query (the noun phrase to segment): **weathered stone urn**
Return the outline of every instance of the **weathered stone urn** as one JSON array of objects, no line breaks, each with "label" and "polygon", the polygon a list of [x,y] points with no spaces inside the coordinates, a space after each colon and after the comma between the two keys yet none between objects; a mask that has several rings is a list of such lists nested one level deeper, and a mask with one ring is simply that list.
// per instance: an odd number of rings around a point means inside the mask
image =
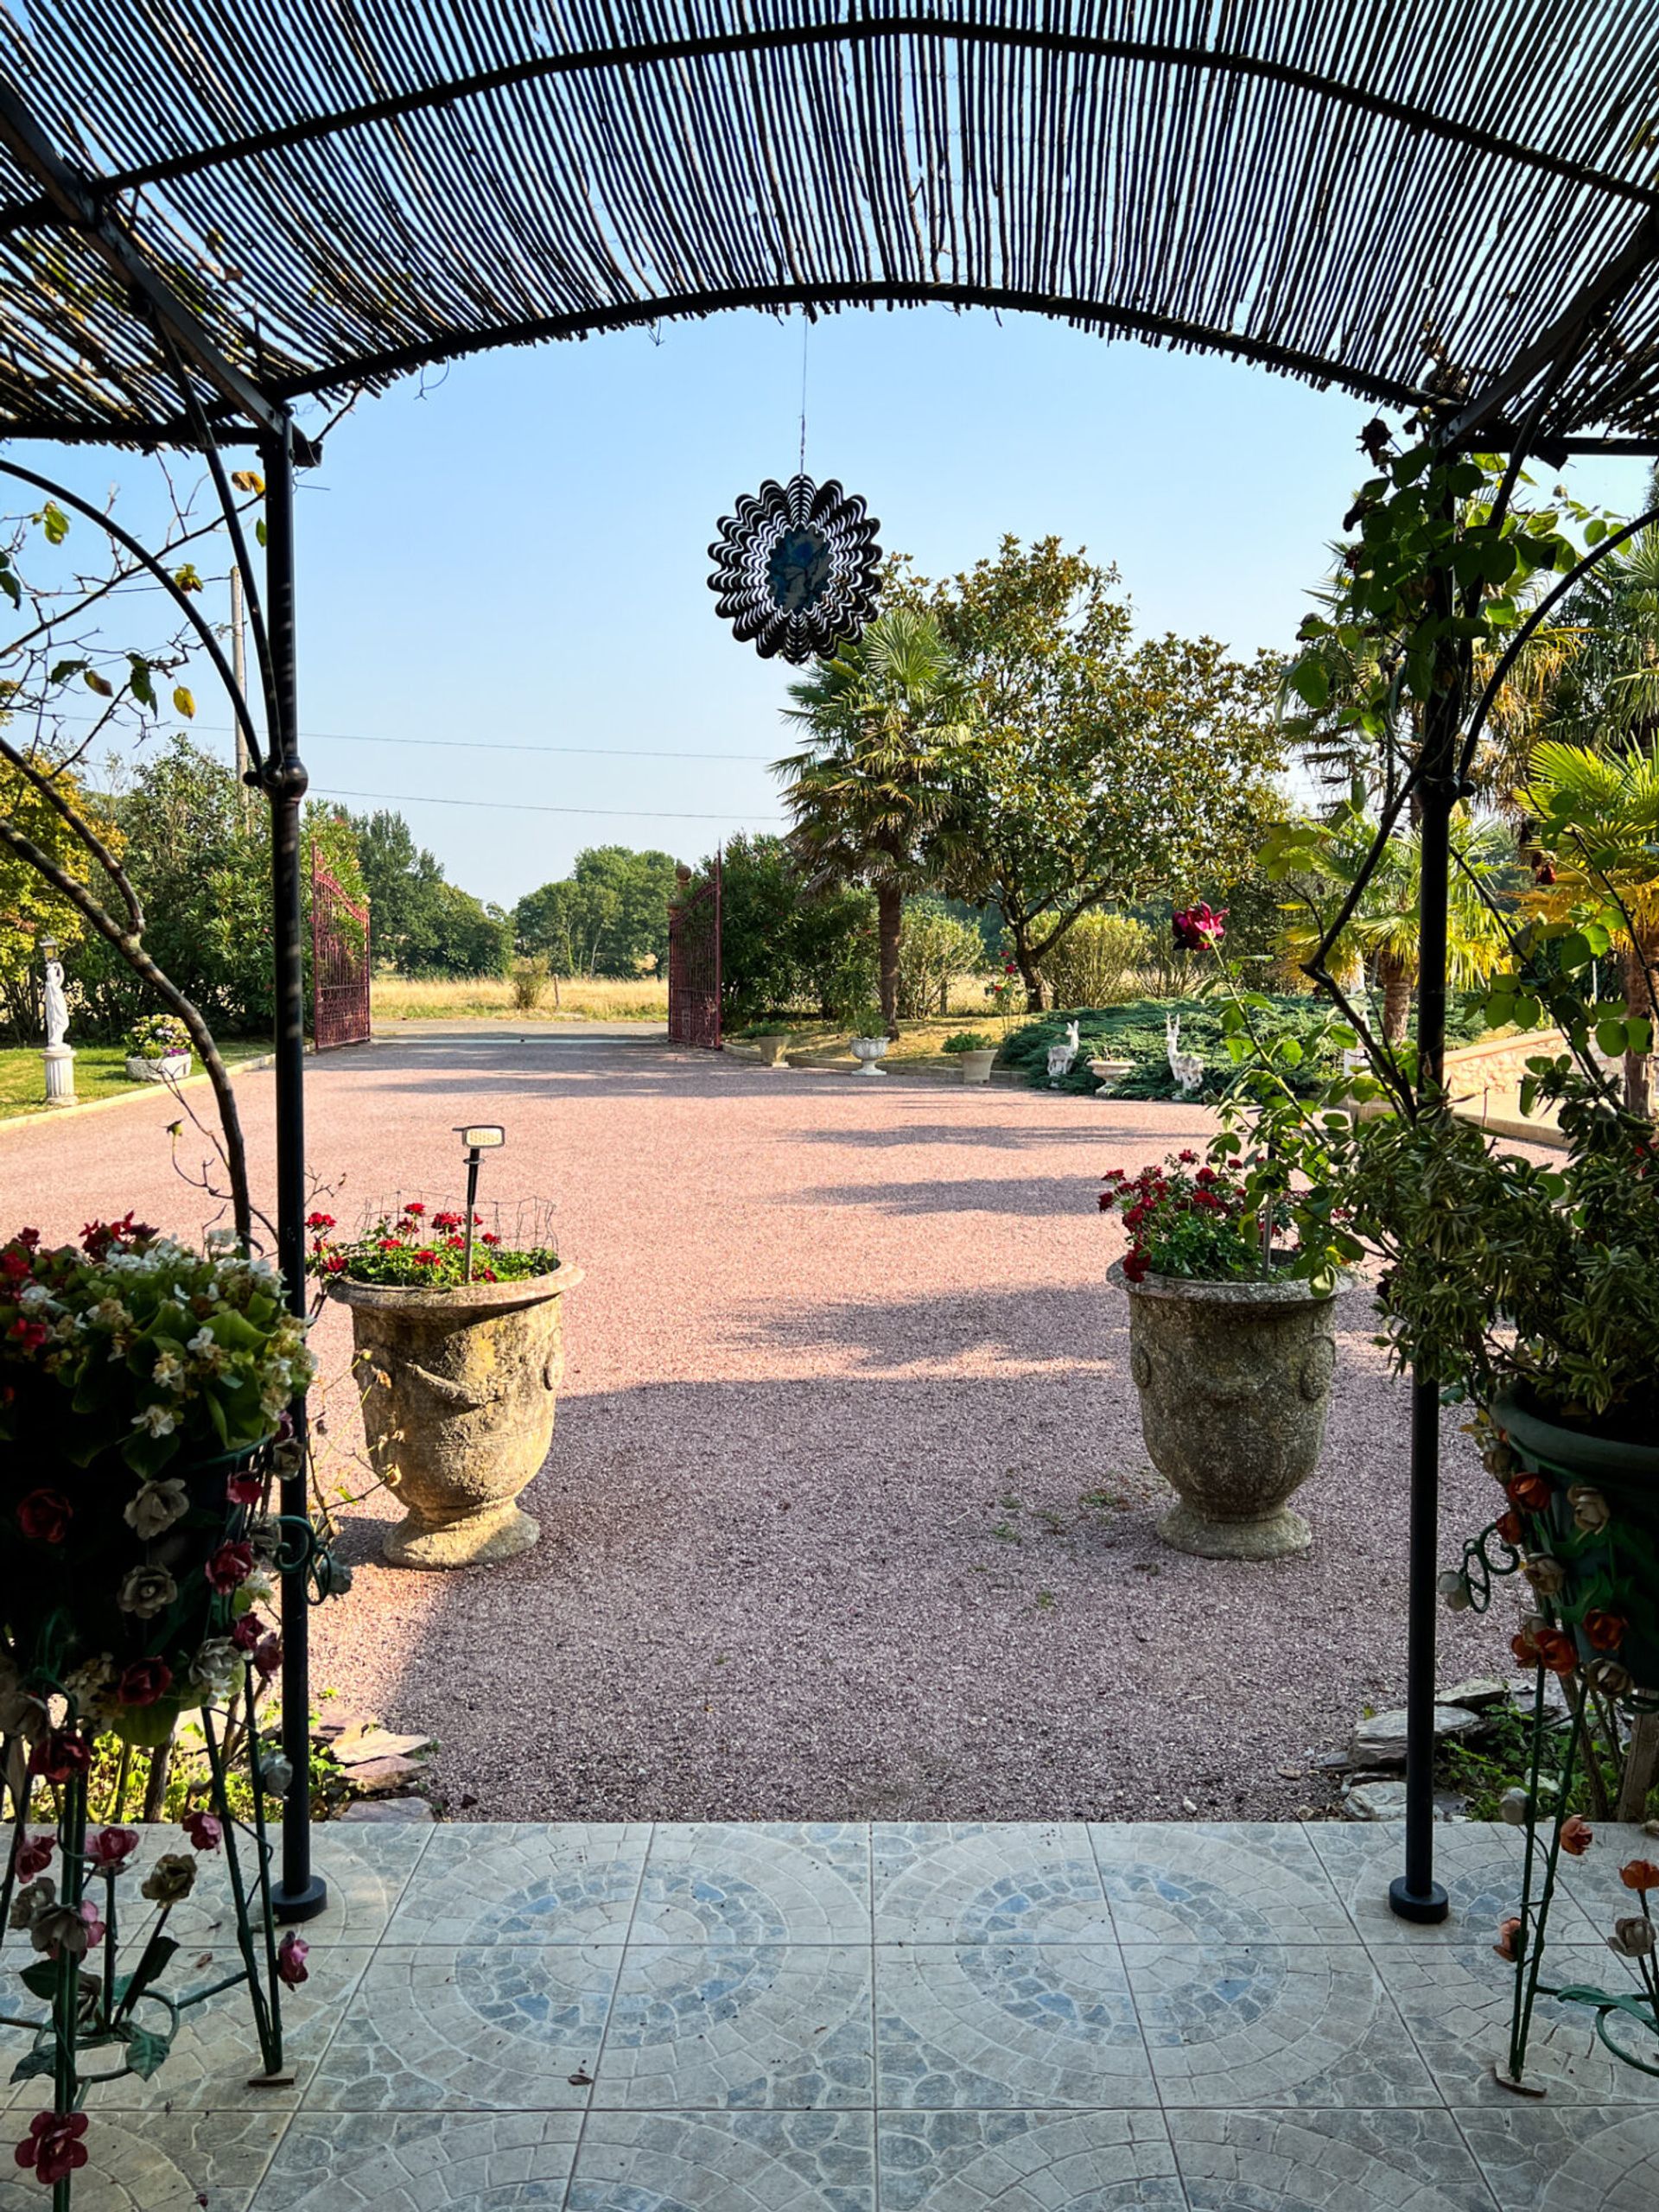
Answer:
[{"label": "weathered stone urn", "polygon": [[331,1281],[329,1294],[351,1308],[365,1428],[372,1465],[404,1505],[406,1518],[386,1538],[383,1554],[392,1565],[443,1569],[504,1560],[536,1544],[539,1526],[516,1502],[543,1461],[551,1440],[563,1367],[562,1298],[581,1279],[582,1270],[567,1263],[548,1274],[516,1281],[423,1289]]},{"label": "weathered stone urn", "polygon": [[1160,1534],[1174,1548],[1207,1557],[1259,1560],[1303,1552],[1313,1541],[1307,1524],[1287,1503],[1314,1469],[1323,1443],[1335,1357],[1332,1297],[1316,1295],[1300,1280],[1208,1282],[1158,1276],[1129,1284],[1120,1260],[1108,1272],[1129,1299],[1131,1370],[1138,1392],[1143,1437],[1154,1465],[1177,1492],[1179,1501],[1160,1522]]}]

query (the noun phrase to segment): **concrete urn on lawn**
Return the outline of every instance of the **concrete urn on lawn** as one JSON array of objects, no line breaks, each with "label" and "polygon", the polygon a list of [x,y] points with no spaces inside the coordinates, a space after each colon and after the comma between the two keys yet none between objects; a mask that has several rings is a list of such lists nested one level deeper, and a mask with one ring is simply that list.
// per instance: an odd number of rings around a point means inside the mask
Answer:
[{"label": "concrete urn on lawn", "polygon": [[762,1064],[768,1067],[788,1069],[789,1064],[785,1056],[789,1041],[788,1033],[765,1033],[757,1036],[754,1040]]},{"label": "concrete urn on lawn", "polygon": [[997,1047],[965,1051],[957,1055],[964,1084],[984,1084],[988,1083],[997,1054]]},{"label": "concrete urn on lawn", "polygon": [[1109,1272],[1129,1300],[1130,1359],[1148,1456],[1179,1499],[1159,1525],[1161,1536],[1175,1548],[1208,1557],[1260,1561],[1305,1551],[1313,1541],[1308,1525],[1287,1502],[1314,1470],[1323,1442],[1335,1363],[1334,1301],[1295,1279],[1204,1281],[1149,1274],[1137,1284],[1127,1281],[1121,1260]]},{"label": "concrete urn on lawn", "polygon": [[861,1072],[867,1076],[878,1076],[884,1073],[877,1063],[887,1053],[889,1040],[886,1036],[866,1036],[851,1038],[849,1047],[854,1057],[861,1062]]},{"label": "concrete urn on lawn", "polygon": [[582,1272],[567,1262],[550,1274],[523,1280],[427,1289],[330,1281],[329,1294],[351,1308],[371,1462],[405,1510],[405,1518],[385,1541],[385,1557],[394,1565],[435,1570],[493,1562],[523,1552],[538,1541],[539,1526],[516,1502],[544,1460],[551,1440],[563,1367],[562,1299]]}]

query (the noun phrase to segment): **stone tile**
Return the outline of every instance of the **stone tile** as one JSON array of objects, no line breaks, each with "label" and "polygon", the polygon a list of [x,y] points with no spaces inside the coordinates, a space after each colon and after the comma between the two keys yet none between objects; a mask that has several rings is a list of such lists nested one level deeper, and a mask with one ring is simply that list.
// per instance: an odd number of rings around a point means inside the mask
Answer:
[{"label": "stone tile", "polygon": [[881,2212],[1188,2212],[1162,2115],[1144,2109],[1074,2112],[882,2111],[877,2114],[878,2164]]},{"label": "stone tile", "polygon": [[1436,2105],[1440,2101],[1362,1946],[1125,1946],[1122,1956],[1159,2093],[1166,2107]]},{"label": "stone tile", "polygon": [[791,2107],[804,2110],[872,2107],[874,2088],[870,1948],[866,1945],[748,1946],[728,1942],[696,1947],[631,1947],[617,1987],[594,2094],[596,2105],[670,2109]]},{"label": "stone tile", "polygon": [[[1374,1823],[1322,1822],[1307,1824],[1306,1832],[1344,1903],[1357,1931],[1367,1945],[1438,1948],[1465,1944],[1489,1949],[1503,1920],[1520,1909],[1522,1865],[1517,1831],[1501,1823],[1437,1824],[1434,1844],[1435,1878],[1447,1891],[1451,1909],[1446,1921],[1433,1926],[1421,1926],[1396,1916],[1389,1904],[1389,1883],[1403,1870],[1404,1823],[1392,1821]],[[1589,1942],[1593,1932],[1571,1900],[1558,1899],[1551,1915],[1555,1937],[1561,1942]]]},{"label": "stone tile", "polygon": [[1099,1942],[1112,1937],[1110,1915],[1086,1828],[1081,1822],[1039,1824],[877,1823],[872,1827],[875,1934],[878,1942]]},{"label": "stone tile", "polygon": [[[1580,1859],[1560,1853],[1557,1863],[1557,1899],[1564,1891],[1585,1914],[1598,1941],[1604,1941],[1618,1918],[1640,1913],[1640,1900],[1620,1879],[1620,1867],[1636,1859],[1659,1861],[1659,1839],[1646,1834],[1639,1824],[1592,1822],[1595,1840]],[[1650,1908],[1659,1910],[1659,1894],[1650,1897]],[[1554,1928],[1556,1906],[1552,1902],[1551,1927]]]},{"label": "stone tile", "polygon": [[258,2193],[254,2212],[561,2212],[582,2120],[575,2113],[325,2114],[303,2113],[296,2117]]},{"label": "stone tile", "polygon": [[305,2102],[310,2111],[581,2108],[587,2103],[623,1954],[614,1945],[483,1944],[464,1948],[383,1945],[340,2023],[324,2075],[314,2084]]},{"label": "stone tile", "polygon": [[1651,2212],[1659,2197],[1659,2110],[1560,2108],[1510,2097],[1503,2107],[1459,2114],[1460,2126],[1502,2212]]},{"label": "stone tile", "polygon": [[1175,2112],[1167,2115],[1170,2135],[1192,2212],[1494,2212],[1491,2196],[1452,2115],[1442,2110],[1395,2108],[1380,2110]]},{"label": "stone tile", "polygon": [[[1378,1972],[1446,2102],[1455,2107],[1474,2104],[1514,2107],[1517,2097],[1492,2078],[1493,2062],[1507,2063],[1516,1980],[1515,1969],[1491,1955],[1461,1949],[1434,1952],[1378,1951]],[[1659,2081],[1616,2060],[1598,2037],[1594,2010],[1583,2005],[1561,2004],[1540,1995],[1535,2005],[1524,2078],[1555,2101],[1594,2105],[1659,2103]],[[1623,1962],[1605,1948],[1551,1943],[1546,1948],[1541,1978],[1545,1984],[1588,1986],[1615,1993],[1635,1990],[1636,1983]],[[1628,2047],[1640,2050],[1643,2032],[1635,2027],[1627,2037]],[[1649,2062],[1659,2064],[1659,2041],[1649,2037]]]},{"label": "stone tile", "polygon": [[874,2115],[868,2113],[631,2113],[594,2110],[588,2117],[564,2212],[874,2212]]},{"label": "stone tile", "polygon": [[1091,1825],[1089,1833],[1119,1941],[1123,1943],[1217,1942],[1230,1943],[1343,1942],[1351,1938],[1352,1929],[1345,1910],[1303,1827],[1289,1823],[1176,1824],[1147,1822]]},{"label": "stone tile", "polygon": [[[249,2086],[264,2068],[247,1986],[232,1987],[182,2012],[173,2048],[161,2069],[147,2081],[131,2074],[88,2088],[86,2101],[89,2111],[137,2112],[171,2106],[175,2111],[259,2112],[296,2105],[328,2049],[341,2013],[368,1964],[370,1951],[321,1948],[308,1961],[308,1979],[299,1989],[281,1992],[284,2069],[296,2076],[293,2086],[281,2088]],[[239,1954],[230,1948],[193,1950],[187,1946],[174,1959],[161,1985],[175,2001],[240,1967]],[[0,2099],[9,2109],[32,2112],[46,2102],[40,2079],[9,2082],[12,2064],[33,2043],[22,2030],[0,2030]],[[141,1999],[137,2009],[138,2024],[160,2033],[168,2024],[162,2007]],[[87,2075],[111,2070],[119,2054],[91,2051],[84,2061]],[[15,2010],[9,1993],[4,2009],[17,2017],[42,2015],[45,2010],[30,1998],[18,1998]],[[123,1944],[123,1964],[136,1963],[140,1947]]]},{"label": "stone tile", "polygon": [[[247,2212],[255,2189],[290,2119],[288,2112],[268,2109],[260,2113],[200,2111],[186,2113],[93,2114],[85,2139],[90,2159],[73,2177],[73,2212],[194,2212],[205,2199],[215,2212]],[[52,2194],[12,2160],[10,2126],[3,2155],[0,2155],[0,2212],[45,2212]]]},{"label": "stone tile", "polygon": [[455,1823],[435,1827],[386,1932],[393,1943],[441,1945],[623,1942],[643,1872],[651,1832],[649,1823],[535,1824]]},{"label": "stone tile", "polygon": [[869,1834],[862,1824],[661,1824],[655,1828],[629,1938],[631,1943],[699,1944],[728,1942],[741,1944],[870,1943]]},{"label": "stone tile", "polygon": [[[382,1936],[433,1833],[429,1828],[380,1829],[322,1822],[313,1829],[312,1854],[314,1867],[327,1881],[328,1902],[323,1912],[300,1929],[308,1946],[372,1946]],[[234,1919],[223,1851],[199,1855],[196,1891],[173,1915],[168,1929],[186,1943],[222,1941],[233,1936]],[[160,1850],[189,1850],[178,1829],[153,1829]],[[251,1879],[254,1866],[251,1840],[244,1840],[241,1858],[245,1879]],[[280,1869],[279,1845],[271,1834],[273,1882]]]},{"label": "stone tile", "polygon": [[879,2103],[885,2107],[1129,2107],[1155,2104],[1157,2095],[1117,1946],[1105,1943],[880,1946],[876,1953],[876,2019]]}]

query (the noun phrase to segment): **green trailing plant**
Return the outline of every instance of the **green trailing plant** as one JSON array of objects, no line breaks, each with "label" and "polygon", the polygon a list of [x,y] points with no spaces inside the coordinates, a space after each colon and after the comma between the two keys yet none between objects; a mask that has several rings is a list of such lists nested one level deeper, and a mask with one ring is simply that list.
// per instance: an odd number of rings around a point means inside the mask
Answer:
[{"label": "green trailing plant", "polygon": [[940,1048],[944,1053],[953,1055],[996,1049],[997,1040],[986,1032],[965,1031],[954,1033],[944,1040]]}]

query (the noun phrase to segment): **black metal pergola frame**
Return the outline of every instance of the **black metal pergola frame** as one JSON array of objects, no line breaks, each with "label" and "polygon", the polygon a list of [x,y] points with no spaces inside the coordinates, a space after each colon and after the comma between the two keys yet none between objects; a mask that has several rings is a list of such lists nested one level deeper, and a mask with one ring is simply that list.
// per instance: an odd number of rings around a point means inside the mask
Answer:
[{"label": "black metal pergola frame", "polygon": [[[305,1311],[304,1048],[294,474],[320,457],[295,409],[480,351],[750,308],[774,313],[929,304],[1038,312],[1096,332],[1230,356],[1412,414],[1442,448],[1538,454],[1659,454],[1659,181],[1639,103],[1659,79],[1659,21],[1642,0],[1492,0],[1478,23],[1442,0],[1264,0],[1221,11],[1198,0],[944,0],[927,8],[858,0],[276,0],[270,9],[226,11],[212,0],[35,0],[27,23],[0,16],[0,438],[201,451],[213,474],[240,565],[247,561],[219,448],[253,442],[267,480],[264,592],[251,606],[266,742],[251,754],[270,810],[276,999],[277,1254],[294,1310]],[[1433,1869],[1432,1773],[1440,1407],[1432,1382],[1412,1390],[1407,1856],[1391,1899],[1408,1918],[1445,1916]],[[1444,1071],[1449,823],[1466,775],[1462,697],[1431,710],[1415,773],[1424,849],[1417,1046],[1425,1080]],[[308,1770],[307,1587],[298,1569],[283,1585],[285,1745],[297,1776]],[[300,1920],[321,1909],[303,1791],[285,1808],[279,1913]],[[308,1510],[304,1471],[284,1482],[284,1512]]]}]

